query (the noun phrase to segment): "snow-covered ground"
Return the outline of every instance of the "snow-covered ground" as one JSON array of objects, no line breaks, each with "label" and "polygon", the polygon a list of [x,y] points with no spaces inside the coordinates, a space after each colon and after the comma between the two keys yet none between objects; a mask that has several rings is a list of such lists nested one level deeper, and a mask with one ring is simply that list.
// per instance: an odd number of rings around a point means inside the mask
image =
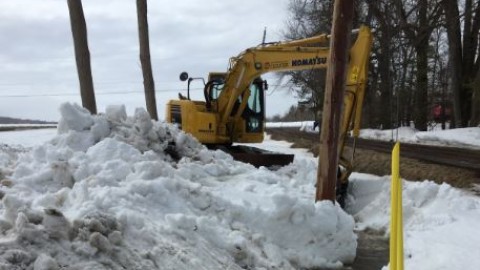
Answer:
[{"label": "snow-covered ground", "polygon": [[44,129],[22,130],[16,131],[0,132],[0,144],[6,144],[11,146],[24,147],[31,147],[42,144],[52,139],[57,133],[57,128],[46,128]]},{"label": "snow-covered ground", "polygon": [[[437,128],[427,132],[422,132],[410,127],[399,127],[401,128],[388,130],[366,129],[362,129],[360,132],[360,138],[387,141],[398,141],[408,143],[413,143],[433,145],[437,145],[472,148],[476,149],[480,149],[480,127],[476,127],[452,129],[442,130]],[[313,121],[301,121],[297,122],[289,122],[267,123],[267,127],[295,127],[308,132],[314,132],[318,132],[318,128],[314,131],[313,128]]]},{"label": "snow-covered ground", "polygon": [[[354,259],[357,245],[355,231],[371,227],[388,232],[389,206],[389,178],[355,173],[351,177],[347,213],[330,202],[314,203],[314,198],[317,160],[305,151],[289,149],[290,144],[267,139],[260,147],[297,154],[294,163],[274,171],[237,162],[223,152],[207,150],[194,139],[169,124],[151,121],[146,112],[140,108],[132,117],[127,117],[124,106],[110,106],[104,115],[92,116],[78,105],[64,104],[61,108],[62,118],[59,123],[58,134],[52,130],[0,132],[0,197],[0,269],[297,269],[324,267],[337,267]],[[473,231],[480,226],[480,198],[460,190],[428,181],[411,183],[404,180],[405,251],[406,269],[480,269],[480,258],[476,255],[480,247],[480,235]]]},{"label": "snow-covered ground", "polygon": [[0,128],[5,127],[23,128],[56,128],[56,124],[0,124]]},{"label": "snow-covered ground", "polygon": [[409,127],[403,127],[393,130],[385,130],[365,129],[360,131],[360,138],[389,141],[391,140],[396,141],[397,139],[401,142],[449,146],[475,148],[476,149],[480,149],[480,127],[460,128],[457,129],[441,130],[442,129],[425,132],[421,132]]}]

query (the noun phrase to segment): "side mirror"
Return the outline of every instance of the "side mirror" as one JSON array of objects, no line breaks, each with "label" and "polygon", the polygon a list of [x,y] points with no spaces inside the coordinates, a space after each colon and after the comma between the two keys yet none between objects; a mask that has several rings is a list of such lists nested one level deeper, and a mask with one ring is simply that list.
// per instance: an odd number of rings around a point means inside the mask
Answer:
[{"label": "side mirror", "polygon": [[186,81],[189,77],[188,73],[186,72],[182,72],[179,77],[181,81]]}]

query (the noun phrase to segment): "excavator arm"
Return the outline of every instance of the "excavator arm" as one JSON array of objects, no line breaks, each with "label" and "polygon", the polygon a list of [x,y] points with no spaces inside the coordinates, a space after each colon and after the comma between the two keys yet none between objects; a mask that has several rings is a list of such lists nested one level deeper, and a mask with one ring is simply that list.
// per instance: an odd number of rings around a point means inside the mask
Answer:
[{"label": "excavator arm", "polygon": [[[231,58],[229,71],[226,76],[224,89],[217,100],[218,112],[221,118],[218,127],[218,135],[231,136],[227,133],[236,129],[230,127],[238,121],[249,94],[249,87],[253,80],[268,72],[273,72],[318,69],[327,68],[326,64],[329,53],[329,47],[314,46],[318,44],[324,44],[329,42],[329,36],[325,35],[305,39],[266,45],[248,49],[236,57]],[[347,131],[353,129],[354,136],[358,136],[369,58],[372,40],[372,34],[368,27],[363,26],[358,31],[358,36],[350,51],[350,60],[348,64],[346,94],[344,105],[344,115],[341,134],[343,140]],[[242,100],[238,111],[232,115],[235,104],[238,100]]]},{"label": "excavator arm", "polygon": [[301,70],[320,68],[326,68],[326,62],[329,52],[329,48],[292,47],[286,46],[275,45],[249,49],[237,57],[231,59],[231,68],[226,78],[225,87],[228,91],[223,90],[218,99],[218,106],[221,117],[220,127],[233,123],[237,120],[238,114],[232,116],[232,112],[235,103],[239,98],[244,96],[249,89],[250,85],[254,79],[259,77],[263,74],[270,72]]}]

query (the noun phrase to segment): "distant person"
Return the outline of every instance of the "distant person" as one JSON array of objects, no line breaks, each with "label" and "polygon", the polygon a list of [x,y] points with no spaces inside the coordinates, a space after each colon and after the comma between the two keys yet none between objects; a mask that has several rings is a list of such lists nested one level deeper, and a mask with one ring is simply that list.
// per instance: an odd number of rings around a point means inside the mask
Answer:
[{"label": "distant person", "polygon": [[315,120],[313,124],[313,130],[316,130],[317,127],[319,127],[321,119],[322,119],[322,111],[320,110],[318,111],[317,111],[316,115],[317,117],[315,118],[319,120]]}]

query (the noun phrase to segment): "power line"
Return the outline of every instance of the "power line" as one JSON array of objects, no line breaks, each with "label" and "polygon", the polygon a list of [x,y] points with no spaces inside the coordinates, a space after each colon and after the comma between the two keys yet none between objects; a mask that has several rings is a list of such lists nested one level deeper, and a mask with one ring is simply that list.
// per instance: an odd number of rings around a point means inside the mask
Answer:
[{"label": "power line", "polygon": [[[65,82],[54,81],[50,81],[48,82],[37,82],[33,83],[27,82],[8,82],[0,83],[0,88],[4,87],[17,86],[26,86],[47,85],[59,85],[64,83]],[[108,85],[129,84],[136,84],[143,85],[143,81],[101,81],[97,82],[93,81],[95,85]],[[155,84],[178,84],[182,82],[177,81],[158,81],[160,82],[155,82]],[[275,86],[273,87],[282,86],[288,86],[288,84],[269,84],[269,86]]]},{"label": "power line", "polygon": [[[0,93],[0,98],[15,98],[38,97],[50,97],[73,96],[78,96],[80,93],[71,93],[62,92],[58,93],[54,93],[32,94],[11,94],[1,95]],[[144,91],[134,90],[129,90],[125,91],[121,91],[101,92],[96,92],[95,95],[111,95],[134,94],[144,94]],[[157,89],[156,94],[167,92],[175,92],[184,91],[187,89]],[[284,87],[289,85],[287,84],[271,84],[270,86],[276,87],[267,95],[273,94],[279,87]],[[203,88],[191,88],[190,91],[196,91],[203,90]]]},{"label": "power line", "polygon": [[[32,97],[48,97],[69,96],[77,96],[80,94],[78,93],[54,93],[50,94],[20,94],[4,95],[0,95],[0,98],[7,98]],[[111,95],[132,94],[144,94],[144,92],[142,91],[137,91],[131,90],[133,91],[123,91],[101,92],[97,92],[94,94],[99,95]],[[164,92],[176,92],[186,90],[184,89],[167,89],[165,90],[156,90],[157,95],[158,94]],[[193,88],[189,90],[203,90],[203,88]]]},{"label": "power line", "polygon": [[[64,80],[63,82],[57,81],[51,81],[47,82],[37,82],[33,83],[29,82],[12,82],[0,83],[0,88],[2,87],[19,86],[26,86],[47,85],[53,85],[66,84]],[[93,81],[95,85],[108,85],[129,84],[136,84],[143,85],[143,81],[103,81],[97,82]],[[161,81],[159,82],[154,82],[157,84],[177,84],[182,82],[176,81]]]}]

